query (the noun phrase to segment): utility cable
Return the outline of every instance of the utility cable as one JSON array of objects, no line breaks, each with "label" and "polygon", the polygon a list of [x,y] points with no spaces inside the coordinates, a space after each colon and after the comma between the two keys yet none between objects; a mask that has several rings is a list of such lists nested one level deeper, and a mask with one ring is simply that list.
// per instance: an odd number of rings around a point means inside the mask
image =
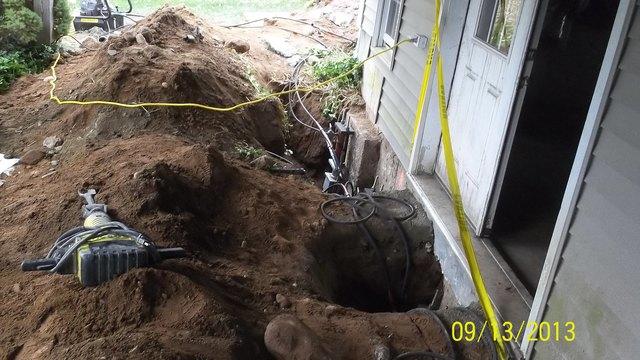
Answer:
[{"label": "utility cable", "polygon": [[[320,209],[323,216],[330,222],[340,224],[351,224],[356,225],[367,241],[372,247],[380,263],[384,273],[387,286],[388,300],[391,307],[396,311],[396,303],[392,288],[391,278],[386,260],[366,223],[373,215],[379,215],[394,222],[394,226],[397,232],[399,232],[405,247],[405,268],[401,290],[401,300],[406,301],[406,290],[410,273],[411,265],[411,261],[410,244],[399,222],[406,220],[415,215],[416,208],[411,204],[404,200],[386,196],[367,194],[362,194],[354,196],[349,196],[346,186],[343,186],[346,196],[340,196],[326,201],[321,204]],[[351,207],[354,220],[345,220],[337,218],[329,214],[328,206],[334,204],[343,203]],[[401,215],[393,214],[390,210],[385,208],[380,201],[376,201],[376,199],[380,200],[384,199],[394,201],[406,207],[407,211]],[[365,205],[371,206],[371,210],[362,215],[361,211],[366,209]]]},{"label": "utility cable", "polygon": [[275,17],[257,19],[238,24],[224,26],[222,27],[229,28],[241,28],[248,25],[259,22],[263,22],[267,20],[276,19],[287,20],[311,26],[316,29],[320,31],[342,39],[351,42],[349,43],[354,43],[354,41],[344,36],[328,30],[324,28],[318,26],[312,23],[298,19],[286,17],[275,16]]}]

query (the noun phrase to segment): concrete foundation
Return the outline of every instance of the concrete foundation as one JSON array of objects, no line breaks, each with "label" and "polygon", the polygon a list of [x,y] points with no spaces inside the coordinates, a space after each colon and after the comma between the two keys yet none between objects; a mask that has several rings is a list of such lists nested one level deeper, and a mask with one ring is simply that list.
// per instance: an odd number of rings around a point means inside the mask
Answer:
[{"label": "concrete foundation", "polygon": [[380,151],[382,138],[375,126],[368,120],[363,112],[352,112],[347,115],[350,128],[354,133],[351,137],[349,143],[349,148],[347,154],[347,165],[350,179],[356,187],[365,188],[372,187],[374,184],[380,156]]},{"label": "concrete foundation", "polygon": [[392,149],[388,141],[384,139],[376,125],[372,123],[364,112],[350,112],[348,118],[350,127],[354,132],[350,139],[346,162],[350,180],[359,188],[374,187],[379,191],[402,190],[406,189],[406,173],[402,165]]}]

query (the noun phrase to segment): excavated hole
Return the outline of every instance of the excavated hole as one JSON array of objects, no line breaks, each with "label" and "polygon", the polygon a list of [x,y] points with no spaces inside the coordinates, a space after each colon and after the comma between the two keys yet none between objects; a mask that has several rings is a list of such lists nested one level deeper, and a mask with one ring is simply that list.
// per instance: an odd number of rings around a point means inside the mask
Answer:
[{"label": "excavated hole", "polygon": [[316,261],[311,267],[317,292],[328,300],[340,305],[368,312],[385,312],[404,311],[417,307],[427,307],[432,304],[437,306],[442,294],[442,273],[438,262],[430,250],[433,238],[431,225],[423,212],[419,211],[416,217],[402,223],[402,227],[410,243],[412,263],[404,297],[402,294],[402,286],[405,270],[406,257],[403,242],[390,220],[384,220],[375,216],[365,222],[375,238],[381,252],[385,256],[391,283],[392,298],[388,296],[389,289],[382,263],[374,248],[355,225],[329,224],[322,239],[310,245],[310,249]]}]

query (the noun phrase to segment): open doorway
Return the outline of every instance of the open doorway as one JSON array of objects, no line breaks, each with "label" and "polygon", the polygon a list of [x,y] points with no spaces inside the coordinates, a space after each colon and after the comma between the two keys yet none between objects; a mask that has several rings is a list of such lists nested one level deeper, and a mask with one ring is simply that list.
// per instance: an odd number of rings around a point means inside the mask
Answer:
[{"label": "open doorway", "polygon": [[546,10],[540,39],[534,57],[529,83],[523,101],[496,209],[491,235],[493,242],[530,292],[534,294],[536,289],[571,168],[609,38],[618,5],[618,0],[550,0]]}]

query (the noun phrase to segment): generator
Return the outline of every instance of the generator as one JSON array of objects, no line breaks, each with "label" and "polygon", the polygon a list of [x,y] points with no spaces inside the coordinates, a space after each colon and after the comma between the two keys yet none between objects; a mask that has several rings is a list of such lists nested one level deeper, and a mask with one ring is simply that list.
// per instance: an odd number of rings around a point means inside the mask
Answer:
[{"label": "generator", "polygon": [[80,0],[80,15],[75,17],[73,22],[75,31],[84,31],[97,26],[107,32],[110,32],[116,30],[124,25],[124,19],[132,10],[132,5],[131,0],[127,0],[128,4],[128,10],[123,12],[116,6],[115,8],[110,6],[107,0]]}]

